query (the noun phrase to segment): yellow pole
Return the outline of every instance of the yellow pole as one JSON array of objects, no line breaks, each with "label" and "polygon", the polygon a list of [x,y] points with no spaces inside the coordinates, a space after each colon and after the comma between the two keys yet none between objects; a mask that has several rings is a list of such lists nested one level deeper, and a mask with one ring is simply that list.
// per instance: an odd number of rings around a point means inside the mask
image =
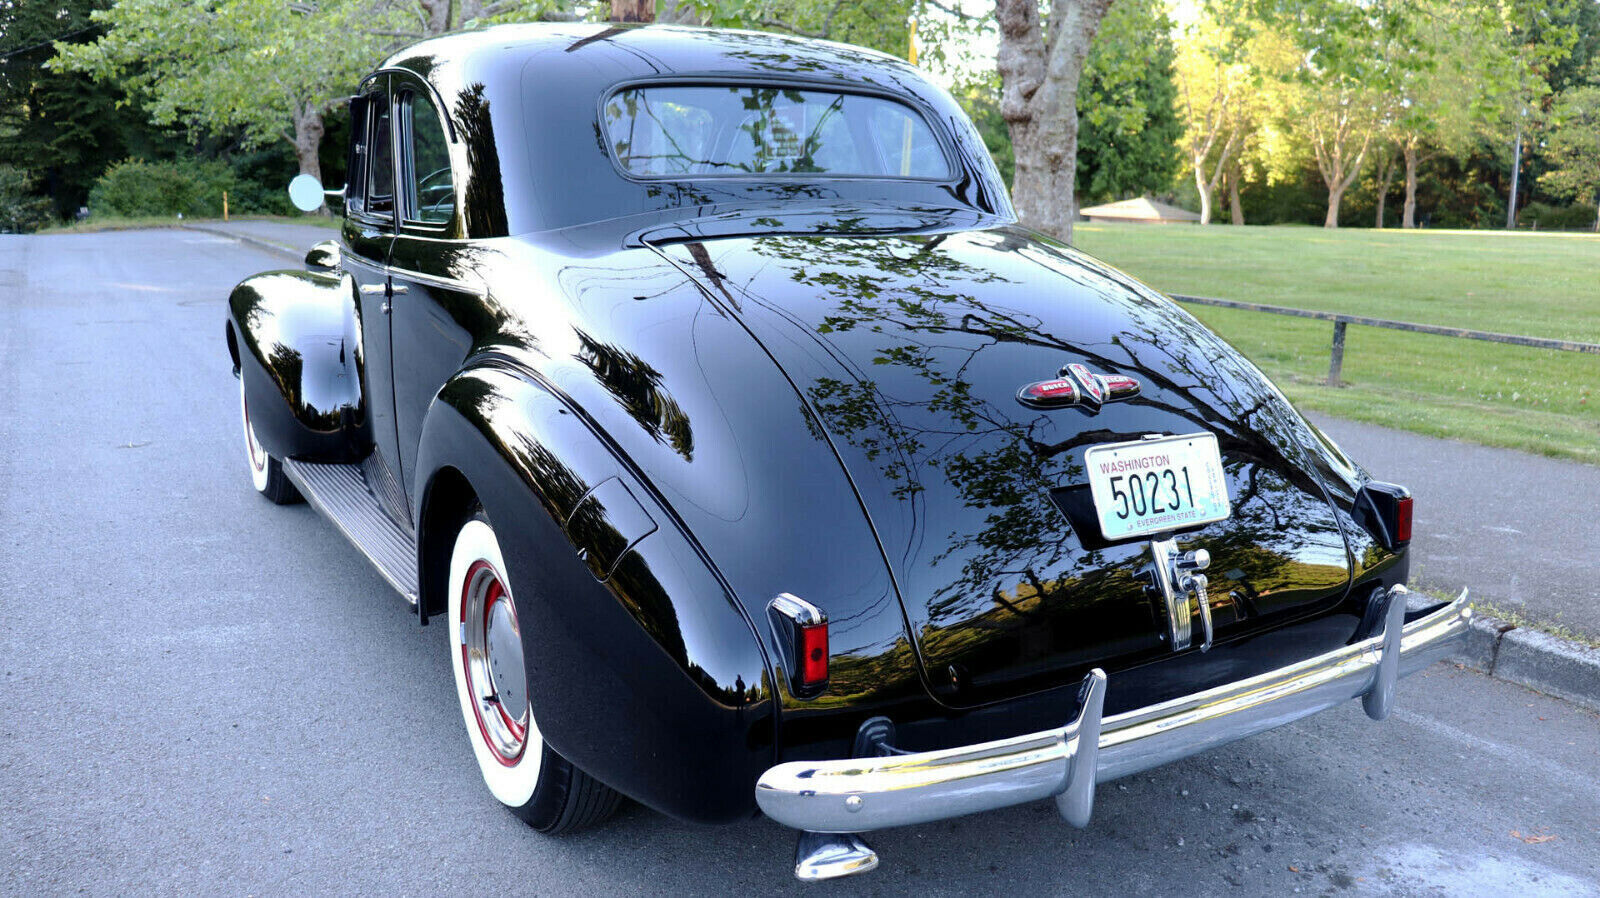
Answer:
[{"label": "yellow pole", "polygon": [[223,215],[223,219],[225,222],[229,220],[228,199],[227,191],[223,191],[222,195]]},{"label": "yellow pole", "polygon": [[[901,177],[910,176],[912,158],[913,124],[908,116],[903,124],[903,133],[901,167]],[[917,34],[917,19],[913,16],[910,20],[910,31],[908,41],[908,60],[914,67],[917,63],[918,57]]]}]

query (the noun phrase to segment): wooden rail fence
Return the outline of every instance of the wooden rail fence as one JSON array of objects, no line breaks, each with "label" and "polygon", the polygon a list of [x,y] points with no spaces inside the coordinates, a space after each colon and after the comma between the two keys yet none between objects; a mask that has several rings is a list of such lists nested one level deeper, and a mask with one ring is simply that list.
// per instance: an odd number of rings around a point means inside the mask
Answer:
[{"label": "wooden rail fence", "polygon": [[1600,344],[1542,338],[1405,322],[1328,312],[1169,293],[1173,300],[1185,303],[1285,315],[1334,322],[1329,371],[1327,383],[1333,386],[1340,385],[1347,325],[1352,324],[1442,336],[1470,339],[1536,348],[1587,353],[1600,355]]}]

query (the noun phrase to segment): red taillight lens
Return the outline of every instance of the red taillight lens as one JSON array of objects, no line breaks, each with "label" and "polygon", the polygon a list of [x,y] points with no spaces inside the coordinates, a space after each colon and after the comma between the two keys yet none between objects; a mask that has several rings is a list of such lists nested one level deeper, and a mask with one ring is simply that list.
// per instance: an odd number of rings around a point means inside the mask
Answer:
[{"label": "red taillight lens", "polygon": [[1403,543],[1410,542],[1412,535],[1413,507],[1413,497],[1407,496],[1399,500],[1397,505],[1396,526],[1396,538],[1398,542]]},{"label": "red taillight lens", "polygon": [[822,685],[828,679],[828,625],[824,623],[819,625],[807,626],[798,628],[799,654],[799,683],[806,687],[814,687]]}]

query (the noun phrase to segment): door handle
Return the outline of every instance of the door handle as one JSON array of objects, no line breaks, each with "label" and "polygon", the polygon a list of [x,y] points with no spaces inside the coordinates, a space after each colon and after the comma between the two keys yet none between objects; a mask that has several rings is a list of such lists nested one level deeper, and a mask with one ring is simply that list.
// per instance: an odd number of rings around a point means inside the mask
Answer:
[{"label": "door handle", "polygon": [[393,295],[405,294],[409,291],[406,285],[395,285],[386,283],[378,284],[363,284],[358,288],[363,295],[378,295],[382,294]]}]

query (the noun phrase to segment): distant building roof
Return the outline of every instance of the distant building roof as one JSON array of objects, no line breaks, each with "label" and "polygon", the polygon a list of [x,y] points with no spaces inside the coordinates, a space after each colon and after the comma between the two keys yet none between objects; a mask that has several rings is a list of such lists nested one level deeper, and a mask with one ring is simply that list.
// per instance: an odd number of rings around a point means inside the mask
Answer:
[{"label": "distant building roof", "polygon": [[1147,198],[1139,198],[1084,208],[1079,213],[1091,221],[1123,221],[1165,223],[1192,223],[1201,220],[1198,214]]}]

